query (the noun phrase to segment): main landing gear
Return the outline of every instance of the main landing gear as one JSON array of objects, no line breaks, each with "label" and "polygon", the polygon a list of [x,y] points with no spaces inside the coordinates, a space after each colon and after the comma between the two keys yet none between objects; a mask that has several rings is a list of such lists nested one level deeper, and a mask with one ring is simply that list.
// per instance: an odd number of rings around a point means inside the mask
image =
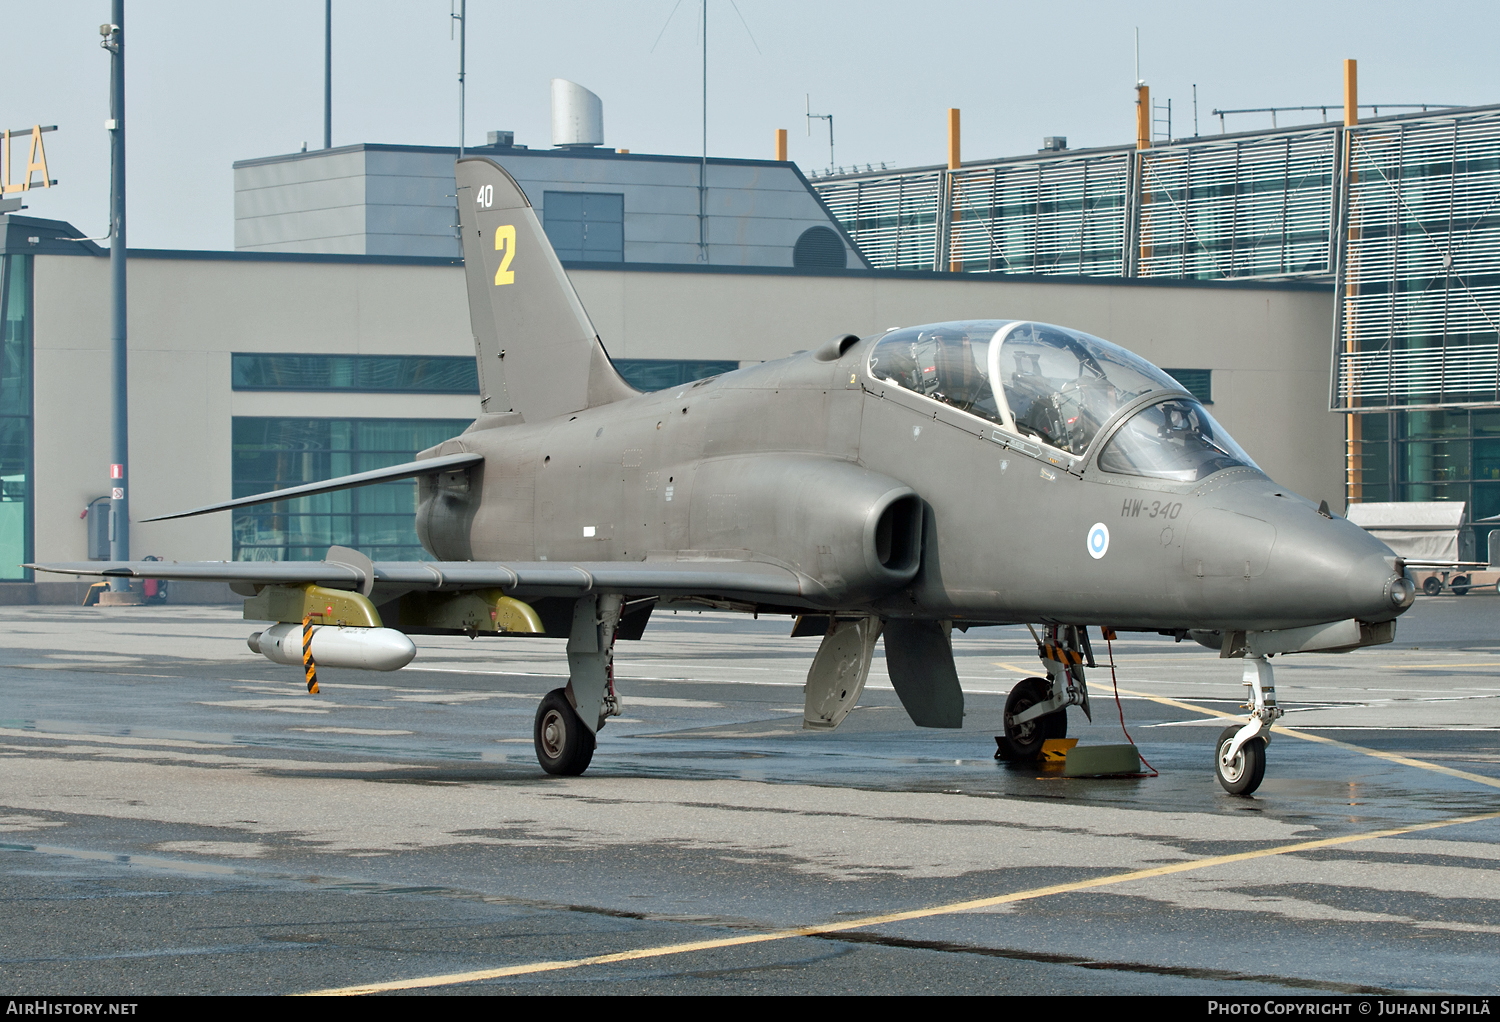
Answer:
[{"label": "main landing gear", "polygon": [[1038,642],[1038,654],[1047,671],[1047,678],[1027,678],[1017,683],[1007,698],[1004,719],[1004,735],[997,740],[996,758],[1027,762],[1037,759],[1046,740],[1067,737],[1066,706],[1078,705],[1091,721],[1091,713],[1083,668],[1095,666],[1085,627],[1079,626],[1046,626]]},{"label": "main landing gear", "polygon": [[1226,728],[1216,743],[1215,772],[1220,785],[1232,795],[1248,795],[1257,790],[1263,780],[1266,761],[1266,746],[1271,736],[1271,726],[1284,712],[1276,703],[1273,671],[1265,656],[1245,652],[1243,683],[1249,691],[1243,709],[1250,711],[1249,723]]},{"label": "main landing gear", "polygon": [[534,742],[537,758],[544,771],[553,775],[578,776],[589,766],[596,746],[596,735],[608,717],[620,714],[619,700],[614,687],[612,653],[623,604],[619,594],[585,596],[576,602],[567,649],[570,678],[567,686],[548,692],[539,705],[534,722]]}]

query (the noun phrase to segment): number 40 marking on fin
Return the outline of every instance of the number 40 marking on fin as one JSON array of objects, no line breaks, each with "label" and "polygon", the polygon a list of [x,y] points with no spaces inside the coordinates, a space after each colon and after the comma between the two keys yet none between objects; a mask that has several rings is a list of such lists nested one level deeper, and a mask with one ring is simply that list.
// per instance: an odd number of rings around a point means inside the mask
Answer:
[{"label": "number 40 marking on fin", "polygon": [[495,230],[495,250],[504,252],[494,280],[496,286],[514,283],[515,273],[509,269],[515,254],[516,230],[514,225],[500,225]]}]

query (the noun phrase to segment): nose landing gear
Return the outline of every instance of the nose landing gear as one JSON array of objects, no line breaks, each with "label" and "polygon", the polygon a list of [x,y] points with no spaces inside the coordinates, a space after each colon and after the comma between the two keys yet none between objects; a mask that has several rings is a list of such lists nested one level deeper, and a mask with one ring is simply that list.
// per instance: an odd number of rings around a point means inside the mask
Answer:
[{"label": "nose landing gear", "polygon": [[1273,671],[1265,656],[1246,652],[1244,660],[1243,684],[1250,690],[1243,708],[1250,711],[1250,720],[1246,724],[1225,729],[1216,744],[1215,773],[1221,786],[1232,795],[1251,795],[1260,785],[1264,776],[1266,755],[1265,750],[1270,738],[1272,724],[1285,713],[1276,703]]}]

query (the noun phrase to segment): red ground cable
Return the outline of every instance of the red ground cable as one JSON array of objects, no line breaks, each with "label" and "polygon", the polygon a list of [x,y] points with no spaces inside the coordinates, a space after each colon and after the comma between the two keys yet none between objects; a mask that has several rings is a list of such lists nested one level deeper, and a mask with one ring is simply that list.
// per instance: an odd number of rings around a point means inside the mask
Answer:
[{"label": "red ground cable", "polygon": [[1157,777],[1159,773],[1140,752],[1139,748],[1129,734],[1124,722],[1123,711],[1118,692],[1118,688],[1112,649],[1111,632],[1106,629],[1102,629],[1109,654],[1112,681],[1114,688],[1114,697],[1119,715],[1122,731],[1129,742],[1135,749],[1141,760],[1149,772],[1146,776]]}]

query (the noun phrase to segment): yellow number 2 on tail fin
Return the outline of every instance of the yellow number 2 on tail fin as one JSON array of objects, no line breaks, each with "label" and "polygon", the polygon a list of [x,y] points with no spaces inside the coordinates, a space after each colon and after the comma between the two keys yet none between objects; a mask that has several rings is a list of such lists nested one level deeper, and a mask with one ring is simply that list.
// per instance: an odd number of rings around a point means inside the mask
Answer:
[{"label": "yellow number 2 on tail fin", "polygon": [[516,230],[513,225],[500,225],[495,230],[495,250],[505,252],[496,273],[494,282],[496,286],[514,283],[515,273],[509,269],[515,254]]}]

